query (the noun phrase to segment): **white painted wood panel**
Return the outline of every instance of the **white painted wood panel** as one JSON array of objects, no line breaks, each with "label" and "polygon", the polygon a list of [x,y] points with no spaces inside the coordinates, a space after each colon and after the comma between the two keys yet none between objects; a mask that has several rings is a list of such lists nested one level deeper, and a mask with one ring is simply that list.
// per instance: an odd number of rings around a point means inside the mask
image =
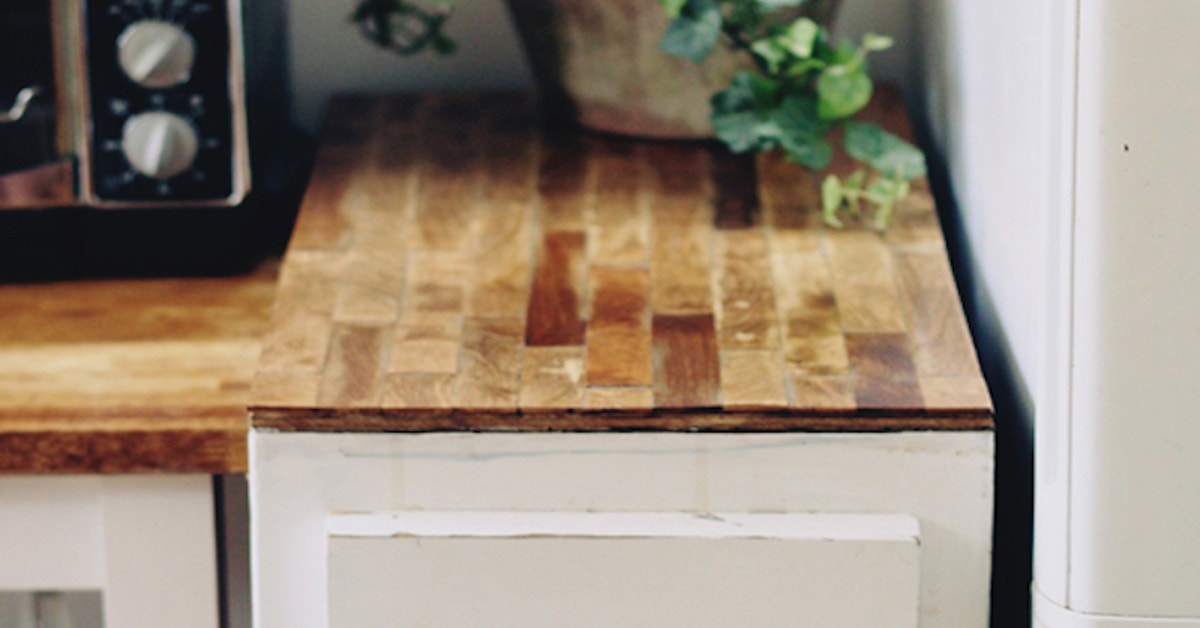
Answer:
[{"label": "white painted wood panel", "polygon": [[203,475],[118,475],[110,476],[0,477],[0,590],[19,591],[97,590],[101,592],[105,626],[117,628],[216,628],[218,624],[216,534],[211,476]]},{"label": "white painted wood panel", "polygon": [[329,514],[380,511],[539,511],[801,513],[908,513],[921,521],[920,625],[926,628],[966,628],[987,626],[991,536],[993,442],[991,432],[859,434],[489,434],[458,433],[412,434],[293,434],[252,432],[251,438],[252,562],[255,623],[258,628],[324,626],[329,615],[327,521]]},{"label": "white painted wood panel", "polygon": [[620,513],[439,513],[386,513],[338,516],[330,519],[329,572],[331,627],[437,626],[554,627],[570,625],[650,627],[797,626],[856,628],[916,628],[918,611],[919,525],[911,516],[879,515]]}]

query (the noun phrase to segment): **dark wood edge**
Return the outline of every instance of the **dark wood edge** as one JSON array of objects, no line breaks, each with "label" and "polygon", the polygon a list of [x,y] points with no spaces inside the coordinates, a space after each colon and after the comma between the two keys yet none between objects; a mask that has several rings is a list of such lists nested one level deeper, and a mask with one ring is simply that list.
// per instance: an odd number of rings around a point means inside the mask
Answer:
[{"label": "dark wood edge", "polygon": [[0,434],[0,474],[87,474],[154,473],[242,474],[248,471],[247,439],[245,430],[132,430],[128,431],[53,431],[10,433]]},{"label": "dark wood edge", "polygon": [[459,431],[490,432],[612,432],[635,431],[680,432],[822,432],[839,433],[913,431],[993,431],[995,426],[991,412],[930,413],[906,415],[894,413],[870,413],[859,411],[837,414],[826,412],[808,415],[792,413],[686,412],[572,413],[554,412],[538,413],[438,412],[386,411],[364,412],[313,409],[301,410],[257,409],[251,411],[251,428],[288,432],[388,432],[409,433]]}]

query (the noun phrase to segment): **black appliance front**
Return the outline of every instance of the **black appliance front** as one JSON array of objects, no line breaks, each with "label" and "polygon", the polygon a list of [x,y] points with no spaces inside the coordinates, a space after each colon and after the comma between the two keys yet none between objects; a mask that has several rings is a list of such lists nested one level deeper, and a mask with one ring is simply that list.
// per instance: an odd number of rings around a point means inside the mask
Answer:
[{"label": "black appliance front", "polygon": [[[283,23],[278,0],[251,0],[244,15],[240,0],[6,0],[0,9],[0,116],[0,279],[15,280],[122,275],[224,274],[244,269],[257,257],[263,211],[273,202],[252,177],[248,108],[258,102],[274,109],[252,141],[278,147],[284,134],[283,80],[280,26],[246,24],[261,36],[258,44],[243,48],[243,21],[260,20]],[[257,81],[248,90],[245,72]]]}]

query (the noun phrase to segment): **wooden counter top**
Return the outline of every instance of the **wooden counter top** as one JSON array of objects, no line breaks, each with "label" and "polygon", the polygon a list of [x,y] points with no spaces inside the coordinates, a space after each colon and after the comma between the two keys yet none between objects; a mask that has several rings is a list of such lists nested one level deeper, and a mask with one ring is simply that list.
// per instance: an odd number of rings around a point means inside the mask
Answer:
[{"label": "wooden counter top", "polygon": [[[978,430],[991,428],[991,408],[956,292],[927,182],[919,180],[885,235],[862,229],[830,230],[820,224],[815,178],[799,168],[772,159],[736,157],[703,144],[651,143],[537,128],[528,101],[514,96],[342,97],[332,103],[317,164],[281,273],[278,296],[255,382],[251,421],[255,428],[321,431],[546,430]],[[905,113],[897,93],[883,92],[871,115],[893,130],[908,135]]]},{"label": "wooden counter top", "polygon": [[278,261],[265,264],[250,275],[215,279],[168,279],[81,281],[0,286],[0,473],[60,473],[165,472],[238,473],[246,471],[246,405],[272,298]]}]

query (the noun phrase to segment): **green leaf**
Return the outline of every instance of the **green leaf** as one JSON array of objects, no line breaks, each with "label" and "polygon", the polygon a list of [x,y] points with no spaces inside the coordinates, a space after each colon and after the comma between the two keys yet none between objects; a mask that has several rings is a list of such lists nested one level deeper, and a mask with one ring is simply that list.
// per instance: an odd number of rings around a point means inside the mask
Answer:
[{"label": "green leaf", "polygon": [[809,0],[756,0],[757,5],[764,11],[768,12],[786,8],[799,7],[806,3]]},{"label": "green leaf", "polygon": [[880,178],[875,180],[869,185],[864,194],[867,200],[877,205],[883,205],[892,203],[896,200],[897,192],[897,186],[892,180]]},{"label": "green leaf", "polygon": [[802,82],[807,82],[806,77],[812,72],[824,70],[827,66],[825,62],[815,57],[811,57],[796,61],[789,66],[787,72],[787,76],[792,79]]},{"label": "green leaf", "polygon": [[815,42],[820,31],[820,26],[810,18],[803,17],[794,21],[789,27],[783,38],[787,50],[797,57],[806,59],[812,56]]},{"label": "green leaf", "polygon": [[729,149],[736,153],[767,149],[771,147],[775,138],[779,136],[778,127],[764,114],[755,110],[720,114],[714,114],[711,119],[714,133],[719,140],[726,144]]},{"label": "green leaf", "polygon": [[752,109],[766,109],[771,107],[776,98],[777,90],[777,82],[767,78],[747,71],[737,73],[732,79],[728,87],[712,97],[711,102],[714,113],[730,113]]},{"label": "green leaf", "polygon": [[845,66],[833,66],[824,70],[817,82],[818,102],[818,116],[824,120],[836,120],[849,117],[858,112],[869,103],[873,92],[873,83],[864,71],[848,71]]},{"label": "green leaf", "polygon": [[778,72],[781,64],[788,58],[788,49],[784,47],[778,39],[773,38],[758,40],[751,44],[751,48],[755,54],[766,62],[768,66],[768,72],[774,74]]},{"label": "green leaf", "polygon": [[832,159],[833,149],[826,137],[830,129],[828,124],[819,119],[817,112],[817,105],[812,97],[801,95],[790,95],[770,114],[779,131],[778,142],[791,160],[813,170],[824,169]]},{"label": "green leaf", "polygon": [[780,145],[786,153],[789,160],[812,170],[821,170],[828,166],[832,159],[833,153],[833,145],[823,137],[798,137],[784,133],[780,135],[779,140]]},{"label": "green leaf", "polygon": [[430,43],[435,52],[442,55],[450,55],[456,52],[457,48],[457,43],[453,40],[439,32],[431,39]]},{"label": "green leaf", "polygon": [[844,225],[837,216],[837,211],[840,208],[844,198],[841,184],[836,175],[831,174],[824,179],[821,186],[822,214],[823,221],[828,225],[835,228],[842,228]]},{"label": "green leaf", "polygon": [[843,185],[847,189],[857,191],[862,189],[866,180],[867,172],[862,169],[858,169],[846,178]]},{"label": "green leaf", "polygon": [[663,7],[664,12],[669,18],[673,19],[678,17],[682,10],[689,0],[659,0],[660,5]]},{"label": "green leaf", "polygon": [[706,59],[719,39],[722,22],[722,17],[717,0],[690,0],[683,7],[678,17],[672,21],[660,40],[659,47],[663,52],[688,59],[695,63],[701,63]]},{"label": "green leaf", "polygon": [[894,41],[892,37],[872,33],[868,33],[863,37],[862,46],[865,50],[872,51],[880,51],[889,49],[894,45]]},{"label": "green leaf", "polygon": [[885,176],[892,179],[908,180],[924,176],[927,172],[926,163],[922,152],[904,140],[870,123],[852,121],[846,124],[845,143],[847,154],[854,158],[865,162]]}]

